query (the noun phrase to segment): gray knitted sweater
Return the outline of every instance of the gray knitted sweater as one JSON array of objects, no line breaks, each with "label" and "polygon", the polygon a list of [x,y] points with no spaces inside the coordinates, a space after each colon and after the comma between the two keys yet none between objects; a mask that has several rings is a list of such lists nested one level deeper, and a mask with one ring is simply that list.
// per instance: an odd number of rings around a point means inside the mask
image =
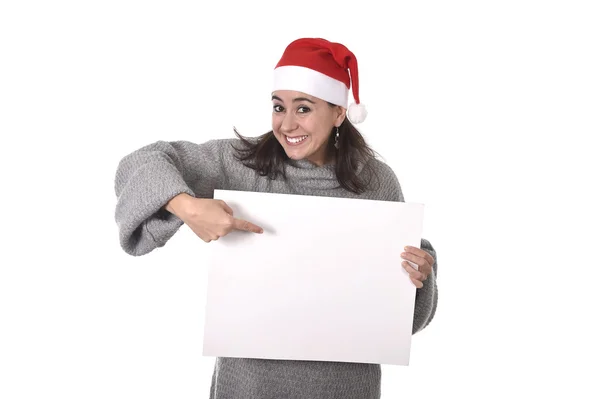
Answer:
[{"label": "gray knitted sweater", "polygon": [[[287,179],[280,178],[273,180],[261,176],[235,159],[232,145],[242,144],[236,139],[220,139],[198,144],[185,141],[166,142],[160,141],[145,146],[123,157],[118,166],[115,178],[115,191],[117,198],[115,217],[118,227],[120,244],[125,252],[134,256],[141,256],[165,245],[183,224],[181,220],[164,209],[164,205],[177,194],[186,193],[199,198],[212,198],[216,189],[399,201],[404,201],[400,185],[393,171],[381,161],[374,161],[373,166],[380,181],[371,190],[359,196],[340,187],[332,165],[316,166],[307,161],[288,161],[286,168]],[[379,364],[227,358],[216,358],[209,399],[314,399],[318,398],[337,399],[374,399],[380,397],[381,369]],[[436,259],[432,273],[416,293],[413,334],[426,327],[434,316],[437,304],[437,258],[434,248],[423,238],[420,246]]]}]

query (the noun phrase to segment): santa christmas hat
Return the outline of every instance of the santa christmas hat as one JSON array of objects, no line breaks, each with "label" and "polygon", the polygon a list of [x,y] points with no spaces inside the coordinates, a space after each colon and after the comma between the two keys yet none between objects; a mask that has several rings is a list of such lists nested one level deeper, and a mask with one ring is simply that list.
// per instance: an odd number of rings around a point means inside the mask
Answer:
[{"label": "santa christmas hat", "polygon": [[[287,46],[281,58],[274,69],[274,85],[273,90],[290,90],[303,92],[334,104],[344,107],[348,110],[348,119],[353,123],[360,123],[364,121],[367,115],[366,107],[360,103],[359,92],[358,66],[356,57],[346,46],[320,38],[302,38],[294,41]],[[351,88],[354,99],[354,102],[348,105],[349,92]]]}]

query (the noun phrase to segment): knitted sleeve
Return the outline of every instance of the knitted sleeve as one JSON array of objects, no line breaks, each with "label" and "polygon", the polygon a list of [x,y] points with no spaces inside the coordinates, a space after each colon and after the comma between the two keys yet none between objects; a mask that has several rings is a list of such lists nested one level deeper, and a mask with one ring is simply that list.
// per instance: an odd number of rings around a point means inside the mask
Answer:
[{"label": "knitted sleeve", "polygon": [[431,255],[434,258],[433,271],[423,283],[423,287],[417,288],[416,293],[415,307],[413,325],[413,334],[424,329],[432,320],[436,311],[438,298],[437,275],[437,258],[436,251],[428,240],[422,238],[420,247]]},{"label": "knitted sleeve", "polygon": [[222,141],[212,140],[202,144],[198,144],[185,141],[158,141],[135,150],[122,158],[117,167],[114,183],[114,188],[117,199],[114,216],[118,227],[120,245],[125,252],[134,256],[144,255],[159,247],[163,247],[184,223],[178,218],[163,208],[169,200],[180,193],[186,193],[195,197],[209,198],[222,177],[222,164],[220,155],[222,151]]}]

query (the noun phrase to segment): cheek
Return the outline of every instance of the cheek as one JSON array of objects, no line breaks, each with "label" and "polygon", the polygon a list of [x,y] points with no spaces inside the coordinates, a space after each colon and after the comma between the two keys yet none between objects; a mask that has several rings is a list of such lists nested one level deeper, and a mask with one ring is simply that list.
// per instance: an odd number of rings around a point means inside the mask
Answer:
[{"label": "cheek", "polygon": [[299,124],[302,130],[313,137],[313,139],[317,139],[320,136],[319,131],[320,131],[319,126],[319,122],[317,118],[306,117],[301,120]]},{"label": "cheek", "polygon": [[323,128],[323,122],[317,122],[305,127],[306,131],[310,132],[314,142],[319,145],[328,140],[329,130]]},{"label": "cheek", "polygon": [[276,114],[273,114],[272,117],[272,130],[275,130],[273,131],[278,132],[282,122],[282,117]]},{"label": "cheek", "polygon": [[327,140],[330,132],[326,126],[329,126],[330,121],[323,115],[313,114],[310,118],[306,118],[304,126],[306,131],[310,132],[314,139],[320,143]]}]

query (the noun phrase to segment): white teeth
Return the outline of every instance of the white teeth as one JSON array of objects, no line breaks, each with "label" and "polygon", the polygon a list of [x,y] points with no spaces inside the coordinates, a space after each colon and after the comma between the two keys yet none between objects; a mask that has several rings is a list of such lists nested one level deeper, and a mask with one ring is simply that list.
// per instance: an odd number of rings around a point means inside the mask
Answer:
[{"label": "white teeth", "polygon": [[294,144],[296,144],[306,139],[309,136],[304,136],[295,138],[291,138],[287,136],[286,135],[286,140],[291,143]]}]

